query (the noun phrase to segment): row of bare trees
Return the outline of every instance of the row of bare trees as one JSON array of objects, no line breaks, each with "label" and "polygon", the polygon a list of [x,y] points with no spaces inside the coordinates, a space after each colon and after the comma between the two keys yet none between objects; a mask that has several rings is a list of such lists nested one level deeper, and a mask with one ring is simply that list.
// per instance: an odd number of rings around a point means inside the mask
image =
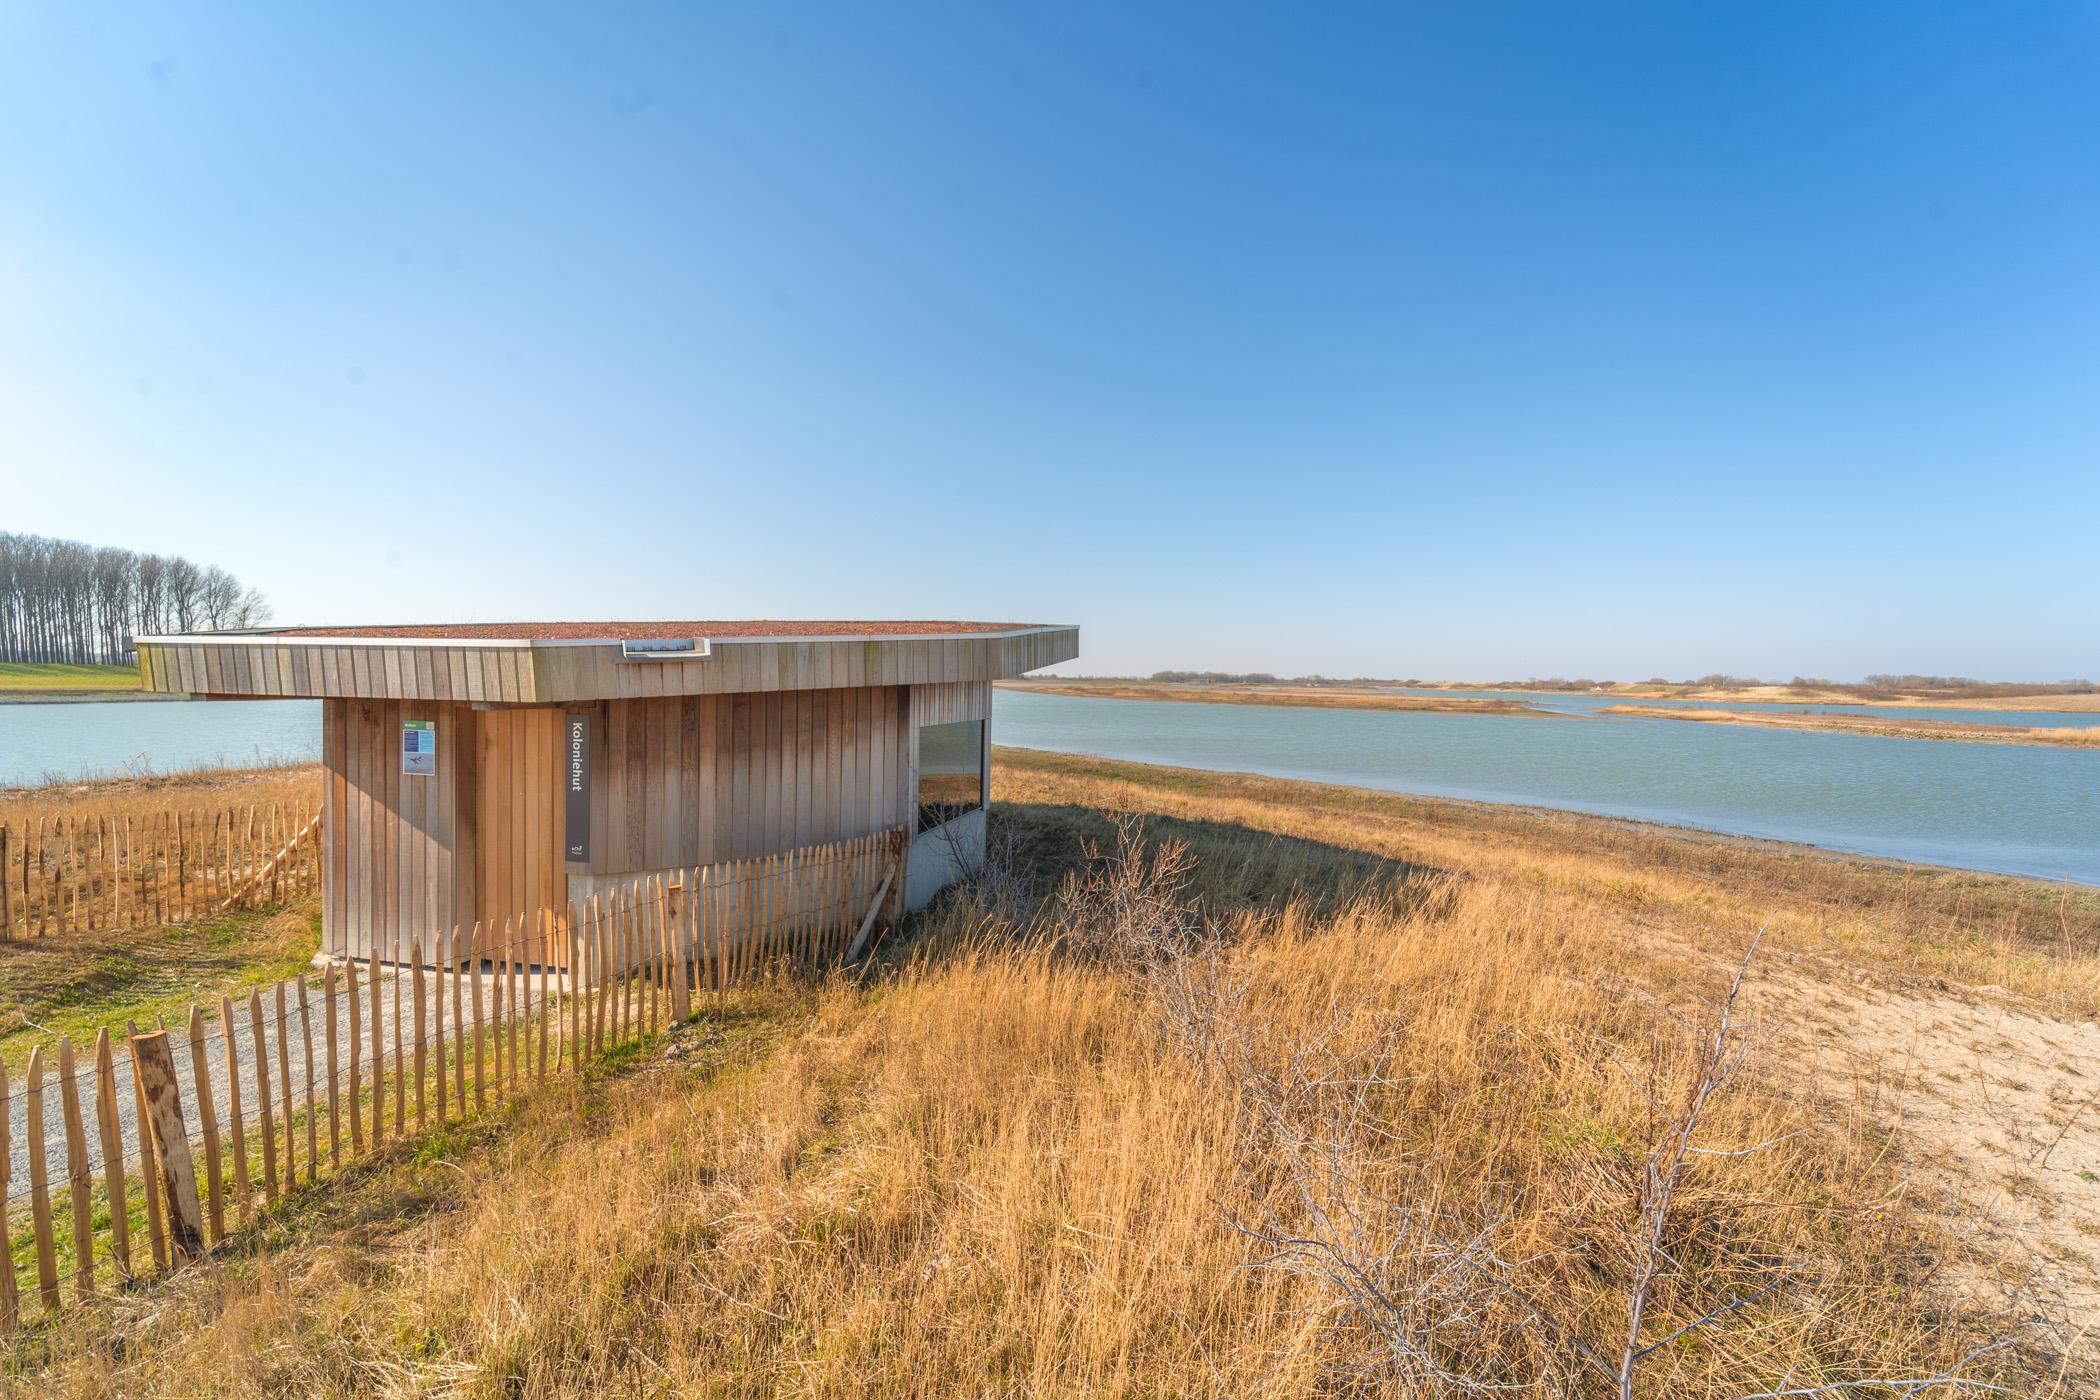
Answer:
[{"label": "row of bare trees", "polygon": [[269,620],[269,607],[262,595],[217,566],[201,566],[181,556],[160,555],[25,534],[0,533],[0,661],[71,663],[129,661],[131,636],[138,634],[256,626]]}]

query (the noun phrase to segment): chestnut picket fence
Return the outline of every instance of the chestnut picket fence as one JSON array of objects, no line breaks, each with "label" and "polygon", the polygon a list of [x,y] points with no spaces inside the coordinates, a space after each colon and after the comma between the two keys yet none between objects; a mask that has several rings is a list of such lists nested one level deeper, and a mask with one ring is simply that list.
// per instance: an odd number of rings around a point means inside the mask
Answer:
[{"label": "chestnut picket fence", "polygon": [[[66,1037],[33,1048],[18,1078],[0,1064],[0,1233],[11,1253],[0,1273],[0,1330],[109,1290],[131,1288],[202,1263],[278,1202],[323,1185],[345,1165],[528,1092],[554,1076],[581,1074],[612,1050],[644,1041],[739,987],[793,967],[823,967],[858,958],[882,918],[900,909],[908,831],[899,828],[769,856],[614,880],[569,906],[442,932],[423,950],[395,947],[190,1009],[182,1027],[105,1027],[83,1046]],[[268,860],[224,867],[252,881],[268,877]],[[223,899],[244,888],[237,875],[212,888]]]}]

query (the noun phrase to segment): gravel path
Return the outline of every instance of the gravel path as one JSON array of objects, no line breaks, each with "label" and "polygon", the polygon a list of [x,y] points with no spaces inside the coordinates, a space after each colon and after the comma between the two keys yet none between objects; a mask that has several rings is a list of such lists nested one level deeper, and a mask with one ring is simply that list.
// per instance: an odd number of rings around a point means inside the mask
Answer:
[{"label": "gravel path", "polygon": [[[307,1085],[305,1045],[295,987],[287,987],[285,1025],[277,1023],[274,989],[264,989],[262,1002],[272,1108],[281,1149],[284,1088],[279,1075],[279,1032],[289,1034],[284,1046],[294,1112],[304,1111]],[[7,1103],[10,1228],[25,1228],[30,1188],[26,1075],[10,1072]],[[66,1214],[68,1171],[62,1088],[54,1045],[46,1047],[43,1075],[46,1165],[55,1218]],[[234,1000],[235,1038],[243,1122],[247,1124],[249,1170],[259,1183],[262,1170],[254,1035],[245,996]],[[112,1033],[112,1058],[116,1105],[128,1169],[136,1176],[139,1146],[135,1094],[129,1049]],[[391,1070],[397,989],[404,1052],[413,1063],[414,1012],[412,978],[383,975],[379,984],[382,1045]],[[92,1175],[99,1185],[104,1169],[96,1104],[93,1042],[75,1046],[75,1078]],[[316,1140],[323,1155],[327,1152],[326,1101],[326,1005],[318,974],[308,978],[317,1114]],[[227,1060],[221,1026],[215,1014],[202,1022],[208,1074],[222,1145],[230,1140],[231,1122]],[[192,1057],[186,1025],[169,1025],[169,1033],[184,1111],[194,1142],[200,1137]],[[369,1092],[373,1059],[370,989],[360,970],[359,990],[361,1082]],[[343,1094],[347,1097],[350,1048],[349,1003],[339,974],[336,1000],[338,1071]],[[493,975],[484,968],[482,1023],[493,1019]],[[442,1026],[448,1042],[457,1034],[448,979]],[[437,1031],[435,1007],[425,1005],[429,1037]],[[530,978],[530,1005],[540,1005],[537,975]],[[307,1140],[302,1131],[296,1139],[302,1174]],[[471,987],[463,997],[470,1024],[473,1014]],[[560,979],[550,977],[550,987],[558,998]],[[439,977],[427,973],[426,994]],[[413,1090],[406,1112],[413,1126]],[[434,1113],[434,1094],[426,1104]]]}]

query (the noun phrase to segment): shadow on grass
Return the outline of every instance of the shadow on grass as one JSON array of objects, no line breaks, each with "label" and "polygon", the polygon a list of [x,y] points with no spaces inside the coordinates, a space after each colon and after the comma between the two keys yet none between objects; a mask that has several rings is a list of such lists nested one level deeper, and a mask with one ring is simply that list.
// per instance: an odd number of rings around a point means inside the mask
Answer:
[{"label": "shadow on grass", "polygon": [[[1141,821],[1147,839],[1185,841],[1196,859],[1190,893],[1213,915],[1237,912],[1276,913],[1293,904],[1316,914],[1327,914],[1364,897],[1418,898],[1427,877],[1448,873],[1437,867],[1413,863],[1302,837],[1275,834],[1232,823],[1147,814]],[[1113,848],[1115,833],[1110,814],[1094,807],[1036,803],[999,803],[990,812],[989,840],[994,853],[1008,849],[1023,883],[1036,899],[1051,896],[1066,876],[1086,865],[1088,846],[1100,851]]]}]

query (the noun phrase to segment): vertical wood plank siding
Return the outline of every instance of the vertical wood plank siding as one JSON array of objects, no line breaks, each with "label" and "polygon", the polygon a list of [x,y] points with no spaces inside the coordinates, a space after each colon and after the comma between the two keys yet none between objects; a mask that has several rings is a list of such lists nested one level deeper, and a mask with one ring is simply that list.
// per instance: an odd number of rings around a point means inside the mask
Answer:
[{"label": "vertical wood plank siding", "polygon": [[[529,918],[540,910],[563,905],[567,898],[561,847],[562,796],[559,769],[562,740],[562,712],[550,708],[461,713],[479,723],[476,830],[474,849],[463,854],[474,862],[478,891],[474,917],[482,922],[484,943],[499,941],[504,920]],[[540,956],[535,939],[531,960]]]},{"label": "vertical wood plank siding", "polygon": [[[846,690],[649,698],[585,707],[593,716],[593,786],[592,875],[642,871],[746,858],[798,845],[831,841],[902,823],[910,798],[892,778],[902,772],[909,702],[902,686]],[[558,830],[547,844],[558,849]]]},{"label": "vertical wood plank siding", "polygon": [[[576,894],[563,863],[562,716],[572,710],[592,717],[592,860],[583,874],[598,877],[743,859],[901,825],[911,811],[915,714],[973,718],[989,712],[989,682],[926,686],[919,701],[905,685],[586,702],[580,706],[480,710],[458,701],[326,700],[322,723],[327,819],[324,825],[324,945],[333,955],[390,957],[396,936],[428,961],[437,930],[481,923],[496,938],[505,918],[563,904]],[[401,774],[401,722],[430,719],[437,724],[438,772],[429,778]]]},{"label": "vertical wood plank siding", "polygon": [[[324,944],[331,953],[362,957],[391,949],[395,936],[428,958],[435,930],[473,919],[474,880],[459,878],[459,863],[473,854],[459,842],[463,774],[475,771],[460,758],[477,733],[472,710],[440,702],[331,700],[324,703],[323,736],[327,813],[324,823]],[[439,766],[432,777],[401,773],[401,722],[412,719],[432,720],[437,724]],[[472,787],[465,787],[465,803],[473,802]]]}]

